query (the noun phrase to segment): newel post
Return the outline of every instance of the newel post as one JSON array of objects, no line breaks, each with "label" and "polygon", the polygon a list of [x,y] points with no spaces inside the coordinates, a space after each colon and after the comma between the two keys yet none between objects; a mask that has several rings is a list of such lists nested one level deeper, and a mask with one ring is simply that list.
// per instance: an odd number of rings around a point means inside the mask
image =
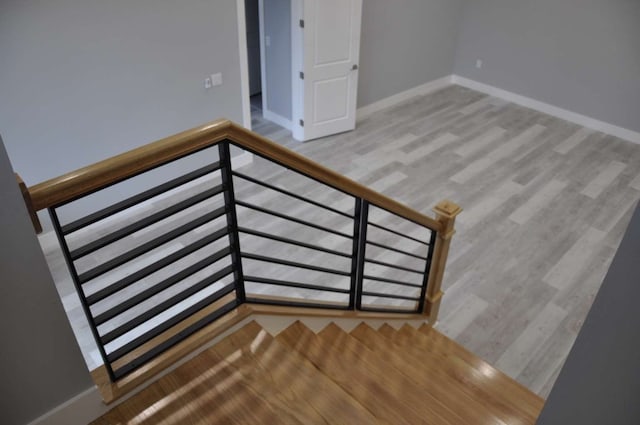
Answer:
[{"label": "newel post", "polygon": [[433,325],[437,321],[441,300],[444,293],[441,289],[445,268],[452,236],[455,234],[455,221],[456,217],[463,209],[453,202],[448,200],[443,200],[436,205],[433,210],[436,214],[436,220],[441,223],[441,229],[437,232],[435,245],[433,253],[426,295],[424,314],[429,317],[429,322]]},{"label": "newel post", "polygon": [[19,174],[16,173],[15,176],[28,212],[30,216],[36,234],[42,233],[42,227],[36,211],[34,209],[30,193],[25,183],[22,179]]}]

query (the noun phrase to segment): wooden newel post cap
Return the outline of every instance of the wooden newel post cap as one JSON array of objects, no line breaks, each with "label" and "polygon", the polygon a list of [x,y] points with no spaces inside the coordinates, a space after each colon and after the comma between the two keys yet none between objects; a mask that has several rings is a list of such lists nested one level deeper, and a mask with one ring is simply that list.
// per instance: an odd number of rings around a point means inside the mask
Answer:
[{"label": "wooden newel post cap", "polygon": [[442,216],[442,218],[451,219],[455,218],[463,210],[460,206],[453,202],[445,199],[439,202],[433,209],[433,210],[438,216]]}]

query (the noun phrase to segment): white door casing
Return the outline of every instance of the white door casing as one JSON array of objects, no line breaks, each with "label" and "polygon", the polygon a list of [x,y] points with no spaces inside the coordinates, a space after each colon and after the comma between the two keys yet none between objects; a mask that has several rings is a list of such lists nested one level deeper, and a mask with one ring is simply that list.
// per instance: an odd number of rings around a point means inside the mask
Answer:
[{"label": "white door casing", "polygon": [[292,0],[293,32],[292,36],[293,106],[293,136],[298,140],[305,141],[355,129],[359,51],[361,23],[362,0]]}]

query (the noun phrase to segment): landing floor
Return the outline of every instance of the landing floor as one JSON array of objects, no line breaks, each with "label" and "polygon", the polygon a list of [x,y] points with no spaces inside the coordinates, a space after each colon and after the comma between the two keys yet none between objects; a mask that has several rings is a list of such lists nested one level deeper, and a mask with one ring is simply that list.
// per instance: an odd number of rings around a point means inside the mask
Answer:
[{"label": "landing floor", "polygon": [[[448,197],[466,210],[460,215],[444,282],[445,294],[438,329],[540,395],[546,397],[573,343],[624,232],[640,193],[640,146],[464,88],[452,86],[435,93],[413,98],[362,119],[356,131],[302,144],[292,140],[289,132],[255,116],[254,130],[322,164],[426,213],[439,201]],[[51,238],[43,237],[43,245],[73,325],[91,368],[99,361],[58,253]],[[258,157],[249,168],[252,174],[277,184],[282,177]]]}]

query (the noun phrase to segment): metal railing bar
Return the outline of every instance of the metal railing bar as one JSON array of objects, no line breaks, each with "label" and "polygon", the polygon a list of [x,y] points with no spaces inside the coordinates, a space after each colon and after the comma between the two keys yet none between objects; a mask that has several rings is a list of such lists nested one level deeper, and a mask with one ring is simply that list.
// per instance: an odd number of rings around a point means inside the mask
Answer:
[{"label": "metal railing bar", "polygon": [[369,221],[369,223],[368,224],[374,227],[402,237],[416,242],[426,246],[430,245],[428,243],[402,233],[389,228],[383,226],[373,222]]},{"label": "metal railing bar", "polygon": [[365,258],[365,262],[396,269],[405,271],[415,273],[422,275],[424,271],[413,269],[406,267],[380,261],[367,258]]},{"label": "metal railing bar", "polygon": [[348,303],[343,306],[329,303],[325,304],[321,303],[312,303],[292,301],[276,300],[270,300],[262,298],[252,298],[248,296],[246,300],[247,303],[280,306],[292,307],[313,308],[327,309],[342,310],[349,310]]},{"label": "metal railing bar", "polygon": [[242,201],[236,200],[236,204],[246,208],[261,212],[266,214],[271,215],[300,224],[340,236],[345,238],[352,239],[352,236],[347,234],[312,223],[303,220],[284,214],[277,212]]},{"label": "metal railing bar", "polygon": [[203,259],[184,269],[170,277],[152,286],[121,303],[96,316],[95,321],[97,325],[100,325],[124,312],[157,294],[210,265],[220,260],[231,253],[231,247],[226,247],[213,255]]},{"label": "metal railing bar", "polygon": [[436,243],[437,232],[432,231],[430,244],[425,265],[425,270],[423,278],[422,288],[420,296],[418,311],[424,312],[426,292],[427,290],[431,269],[434,251]]},{"label": "metal railing bar", "polygon": [[111,233],[77,249],[71,251],[70,255],[73,260],[77,260],[95,251],[156,223],[171,216],[219,194],[224,190],[221,184],[211,189],[201,192],[182,201],[172,205],[151,215]]},{"label": "metal railing bar", "polygon": [[155,262],[102,289],[87,297],[87,302],[92,305],[144,278],[161,269],[214,242],[227,235],[228,229],[224,227],[213,233]]},{"label": "metal railing bar", "polygon": [[332,212],[339,215],[352,219],[354,218],[354,216],[310,199],[270,184],[265,182],[260,181],[254,178],[239,172],[234,171],[233,174],[236,176],[248,181],[262,186],[272,190],[277,191],[293,198],[303,201]]},{"label": "metal railing bar", "polygon": [[342,194],[352,197],[357,197],[357,196],[342,188],[321,179],[290,165],[288,165],[280,160],[265,154],[242,143],[239,143],[230,138],[226,141],[231,145],[249,152],[256,156],[285,168],[299,175],[312,180],[324,186],[326,186]]},{"label": "metal railing bar", "polygon": [[383,308],[369,308],[365,306],[367,305],[363,305],[363,306],[360,310],[360,311],[367,312],[390,313],[401,314],[407,314],[416,313],[419,311],[416,309],[405,309]]},{"label": "metal railing bar", "polygon": [[81,286],[76,268],[69,256],[69,250],[66,239],[62,233],[58,216],[55,207],[50,207],[49,211],[52,223],[66,263],[74,284],[75,289],[80,301],[81,306],[87,320],[89,327],[110,379],[112,382],[116,380],[113,369],[107,360],[105,348],[100,342],[100,337],[91,311],[86,299],[85,294]]},{"label": "metal railing bar", "polygon": [[395,248],[382,244],[368,240],[367,239],[367,244],[368,244],[381,248],[389,250],[409,256],[425,261],[427,259],[424,257],[422,257],[415,254],[410,253],[406,251]]},{"label": "metal railing bar", "polygon": [[275,240],[281,242],[299,246],[310,249],[327,253],[347,258],[351,258],[350,254],[341,252],[318,246],[283,237],[242,227],[239,227],[238,230],[241,233],[248,234],[268,239]]},{"label": "metal railing bar", "polygon": [[294,282],[265,278],[250,276],[245,276],[245,282],[250,282],[266,284],[278,286],[299,288],[302,289],[316,290],[320,291],[338,293],[349,294],[351,290],[347,289],[343,289],[320,286],[320,285],[309,284]]},{"label": "metal railing bar", "polygon": [[368,280],[372,280],[377,281],[394,284],[404,286],[416,288],[422,288],[422,285],[409,283],[392,279],[385,278],[366,275],[365,276],[364,274],[363,279]]},{"label": "metal railing bar", "polygon": [[226,207],[221,207],[215,210],[181,226],[116,257],[84,273],[79,276],[79,282],[83,284],[107,272],[168,242],[184,234],[218,218],[226,213]]},{"label": "metal railing bar", "polygon": [[366,252],[366,246],[368,225],[367,227],[370,202],[361,199],[359,211],[357,236],[358,240],[357,247],[354,242],[353,251],[357,258],[355,260],[355,279],[352,278],[355,284],[354,293],[350,298],[354,298],[356,311],[360,309],[362,299],[361,295],[363,288],[363,280]]},{"label": "metal railing bar", "polygon": [[361,296],[368,296],[395,299],[414,301],[419,301],[419,298],[405,296],[392,294],[387,294],[375,292],[363,291]]},{"label": "metal railing bar", "polygon": [[[132,351],[189,317],[235,290],[234,285],[229,285],[202,300],[168,320],[160,324],[144,334],[138,337],[121,347],[108,354],[108,361],[112,363]],[[142,359],[145,361],[164,351],[174,345],[182,339],[219,317],[235,308],[238,304],[235,299],[210,316],[202,319],[155,347],[129,364],[136,363]],[[126,367],[126,365],[116,371],[116,376],[118,376],[118,372]],[[156,353],[148,358],[149,353]],[[218,315],[222,310],[224,313]],[[195,326],[201,323],[201,326]],[[168,341],[176,341],[171,343]]]},{"label": "metal railing bar", "polygon": [[220,163],[216,162],[212,164],[193,171],[189,173],[147,190],[131,197],[72,222],[62,226],[62,233],[66,235],[131,207],[161,194],[216,171],[220,168]]},{"label": "metal railing bar", "polygon": [[312,265],[295,262],[271,257],[248,253],[242,253],[242,258],[258,261],[279,264],[293,267],[297,267],[315,271],[345,276],[349,276],[352,274],[349,272],[341,271]]},{"label": "metal railing bar", "polygon": [[[194,285],[179,293],[152,308],[144,313],[139,315],[105,334],[101,336],[101,341],[105,345],[128,332],[157,315],[176,305],[191,296],[217,282],[233,272],[233,266],[231,265],[200,281]],[[229,285],[224,287],[235,285],[235,281]]]},{"label": "metal railing bar", "polygon": [[[351,257],[351,271],[350,284],[349,307],[351,309],[356,309],[358,305],[359,295],[359,284],[362,281],[358,278],[362,275],[363,268],[360,267],[360,264],[364,258],[365,254],[360,247],[366,239],[366,219],[364,224],[362,220],[363,204],[367,203],[360,198],[356,198],[354,204],[353,235]],[[360,234],[363,228],[365,235]]]},{"label": "metal railing bar", "polygon": [[403,220],[409,221],[419,226],[430,230],[431,231],[437,231],[438,227],[433,226],[422,223],[414,219],[401,214],[399,214],[393,211],[386,207],[384,207],[374,203],[370,204],[377,208],[378,208],[386,212]]}]

